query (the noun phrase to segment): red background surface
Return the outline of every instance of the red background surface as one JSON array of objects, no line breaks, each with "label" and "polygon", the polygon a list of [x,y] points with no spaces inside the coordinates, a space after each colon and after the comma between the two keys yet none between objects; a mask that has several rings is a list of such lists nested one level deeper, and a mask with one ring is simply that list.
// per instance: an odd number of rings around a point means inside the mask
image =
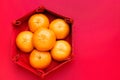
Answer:
[{"label": "red background surface", "polygon": [[39,77],[20,67],[15,64],[11,61],[11,57],[12,53],[10,52],[11,46],[11,38],[13,29],[12,28],[11,22],[16,19],[17,19],[36,8],[42,4],[43,5],[49,9],[58,13],[66,16],[71,17],[74,19],[73,33],[73,43],[74,49],[73,47],[74,54],[74,58],[72,62],[67,64],[58,70],[52,73],[45,78],[45,80],[120,80],[120,1],[118,0],[68,0],[64,1],[58,0],[1,0],[0,3],[0,80],[39,80]]}]

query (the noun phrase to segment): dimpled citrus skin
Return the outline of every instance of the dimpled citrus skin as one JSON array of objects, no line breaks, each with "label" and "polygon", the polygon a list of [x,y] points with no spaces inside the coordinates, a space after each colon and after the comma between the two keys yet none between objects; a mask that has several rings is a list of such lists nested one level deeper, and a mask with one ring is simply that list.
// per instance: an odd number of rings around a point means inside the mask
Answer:
[{"label": "dimpled citrus skin", "polygon": [[35,32],[37,29],[42,27],[47,28],[49,27],[49,20],[46,15],[42,14],[35,14],[33,15],[32,15],[28,21],[28,23],[30,31]]},{"label": "dimpled citrus skin", "polygon": [[48,67],[51,62],[52,61],[51,56],[49,52],[42,52],[37,50],[33,50],[30,55],[29,58],[30,65],[35,68],[39,69],[43,69],[47,67]]},{"label": "dimpled citrus skin", "polygon": [[56,37],[53,31],[46,28],[40,28],[34,32],[33,39],[33,44],[35,48],[41,51],[47,51],[53,48],[54,45],[56,41]]},{"label": "dimpled citrus skin", "polygon": [[24,52],[28,52],[32,51],[33,47],[32,42],[33,33],[29,31],[23,31],[19,33],[16,38],[16,44],[19,49]]},{"label": "dimpled citrus skin", "polygon": [[69,32],[70,32],[69,25],[62,19],[57,19],[53,20],[50,24],[49,29],[53,30],[55,34],[57,39],[63,39],[68,36]]},{"label": "dimpled citrus skin", "polygon": [[68,58],[71,53],[71,46],[67,41],[63,40],[59,40],[57,41],[56,42],[56,43],[54,47],[53,47],[51,51],[51,55],[53,59],[59,61],[63,61]]}]

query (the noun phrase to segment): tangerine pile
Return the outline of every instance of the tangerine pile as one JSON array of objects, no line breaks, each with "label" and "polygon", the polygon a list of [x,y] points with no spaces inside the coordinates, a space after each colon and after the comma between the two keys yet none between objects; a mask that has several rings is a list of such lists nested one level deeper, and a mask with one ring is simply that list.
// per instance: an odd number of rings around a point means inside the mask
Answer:
[{"label": "tangerine pile", "polygon": [[19,49],[24,52],[29,53],[30,53],[29,60],[30,65],[34,68],[40,69],[44,69],[50,65],[50,64],[53,59],[57,61],[63,61],[67,59],[70,55],[71,51],[71,46],[65,39],[69,34],[70,30],[69,25],[62,19],[54,19],[51,23],[49,20],[47,16],[43,14],[39,13],[40,14],[35,14],[30,17],[28,21],[29,31],[23,31],[18,34],[16,38],[16,44]]}]

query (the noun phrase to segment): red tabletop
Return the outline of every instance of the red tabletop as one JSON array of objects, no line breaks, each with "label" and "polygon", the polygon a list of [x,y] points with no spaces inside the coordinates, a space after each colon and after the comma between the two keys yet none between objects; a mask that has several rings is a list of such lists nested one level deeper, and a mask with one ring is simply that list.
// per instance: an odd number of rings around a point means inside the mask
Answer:
[{"label": "red tabletop", "polygon": [[70,17],[74,19],[73,32],[73,48],[74,56],[73,61],[63,66],[63,67],[56,71],[48,75],[45,79],[46,80],[120,80],[120,1],[118,0],[66,0],[63,1],[59,0],[1,0],[0,3],[0,80],[39,80],[39,77],[38,77],[32,73],[21,67],[15,64],[11,61],[11,54],[12,56],[11,49],[11,38],[13,30],[11,23],[14,20],[19,18],[41,5],[43,5],[49,9],[62,15]]}]

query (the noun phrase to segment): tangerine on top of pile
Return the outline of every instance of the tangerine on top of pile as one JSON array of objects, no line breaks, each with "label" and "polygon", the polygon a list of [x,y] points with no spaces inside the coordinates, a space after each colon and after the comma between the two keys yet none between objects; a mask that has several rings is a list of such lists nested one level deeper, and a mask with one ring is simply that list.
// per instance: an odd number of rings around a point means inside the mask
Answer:
[{"label": "tangerine on top of pile", "polygon": [[38,50],[43,51],[48,51],[53,48],[54,45],[56,41],[56,37],[53,31],[45,28],[39,28],[38,31],[37,29],[33,35],[33,41],[32,39],[34,47]]}]

